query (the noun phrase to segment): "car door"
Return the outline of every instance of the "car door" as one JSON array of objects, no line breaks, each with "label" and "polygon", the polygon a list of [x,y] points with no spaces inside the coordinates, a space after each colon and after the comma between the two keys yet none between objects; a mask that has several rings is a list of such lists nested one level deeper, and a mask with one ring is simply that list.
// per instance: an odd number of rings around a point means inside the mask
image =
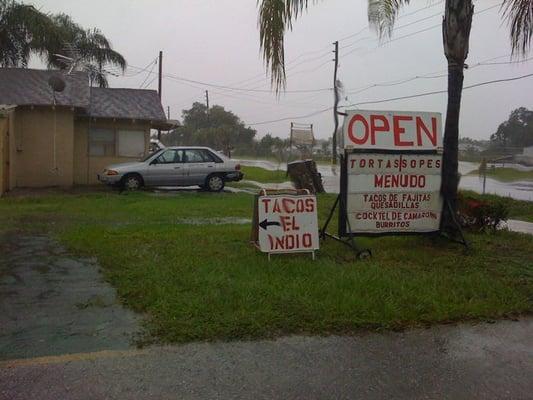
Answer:
[{"label": "car door", "polygon": [[204,184],[207,176],[216,170],[214,161],[206,157],[205,150],[201,149],[187,149],[183,151],[183,158],[185,167],[187,171],[187,181],[189,185],[200,185]]},{"label": "car door", "polygon": [[161,153],[158,157],[151,162],[147,169],[145,181],[145,184],[149,186],[178,186],[183,185],[185,170],[181,161],[181,150],[173,149],[167,149]]}]

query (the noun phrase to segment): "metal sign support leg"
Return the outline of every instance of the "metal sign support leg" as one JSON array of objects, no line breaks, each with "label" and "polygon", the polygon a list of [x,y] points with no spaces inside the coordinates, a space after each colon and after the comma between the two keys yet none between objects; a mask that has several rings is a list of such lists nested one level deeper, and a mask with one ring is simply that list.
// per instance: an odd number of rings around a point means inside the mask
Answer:
[{"label": "metal sign support leg", "polygon": [[[336,199],[330,211],[327,219],[323,227],[320,231],[320,238],[324,240],[329,237],[351,248],[357,255],[357,259],[365,259],[371,257],[372,253],[371,253],[370,249],[360,249],[357,245],[353,235],[350,235],[348,241],[327,232],[327,228],[333,216],[335,211],[339,204],[341,200],[342,201],[340,193]],[[351,229],[350,224],[348,218],[347,220],[348,228],[351,233]]]}]

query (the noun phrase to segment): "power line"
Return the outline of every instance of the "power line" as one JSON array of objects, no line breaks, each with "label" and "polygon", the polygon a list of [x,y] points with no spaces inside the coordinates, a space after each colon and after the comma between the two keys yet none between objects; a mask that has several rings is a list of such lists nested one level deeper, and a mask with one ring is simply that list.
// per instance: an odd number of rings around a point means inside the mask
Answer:
[{"label": "power line", "polygon": [[[224,89],[232,91],[243,92],[255,92],[272,93],[272,90],[250,89],[233,87],[229,86],[215,84],[191,79],[178,76],[171,74],[163,74],[163,78],[170,78],[181,81],[186,82],[192,83],[215,88]],[[331,91],[331,88],[320,88],[316,89],[309,89],[291,90],[287,90],[283,93],[308,93],[326,91]],[[131,66],[135,68],[139,68],[140,67]],[[150,74],[154,74],[151,71]]]},{"label": "power line", "polygon": [[[324,49],[329,48],[329,45],[314,51],[303,52],[284,65],[288,66],[290,65],[303,56],[308,55],[319,53],[324,51]],[[444,0],[442,0],[407,14],[402,15],[397,19],[400,19],[419,13],[419,12],[427,9],[432,8],[444,2]],[[231,86],[243,84],[245,82],[251,81],[255,81],[259,78],[266,78],[265,73],[260,73],[244,80],[234,82]],[[441,14],[442,13],[438,13],[412,22],[395,28],[396,30],[401,29],[405,27],[410,26]],[[340,38],[339,41],[347,40],[348,39],[357,36],[367,30],[370,30],[368,25],[362,29],[354,34],[351,34],[347,36]],[[346,45],[340,47],[340,49],[350,47],[359,42],[366,39],[373,39],[369,36],[358,40],[353,43]],[[307,60],[301,63],[313,61],[311,60]],[[245,85],[251,84],[250,82]],[[329,55],[329,51],[327,54]]]},{"label": "power line", "polygon": [[[432,8],[444,2],[444,0],[442,0],[435,3],[429,5],[420,9],[414,11],[410,13],[404,14],[398,17],[398,20],[418,13],[427,9]],[[369,24],[362,29],[356,33],[354,34],[349,35],[339,39],[339,41],[341,41],[357,36],[366,30],[370,29]]]},{"label": "power line", "polygon": [[276,120],[264,121],[247,124],[245,125],[251,126],[262,125],[272,123],[285,121],[289,120],[296,119],[308,118],[319,114],[324,113],[333,109],[333,107],[329,107],[309,114],[298,116],[289,117],[281,118]]},{"label": "power line", "polygon": [[[144,80],[139,87],[142,88],[143,86],[146,82],[150,76],[153,72],[153,68],[154,69],[157,62],[154,62],[151,68],[147,74]],[[133,68],[137,68],[139,67],[135,67]]]},{"label": "power line", "polygon": [[[344,106],[340,106],[344,108],[351,107],[356,107],[360,105],[384,103],[387,102],[429,96],[431,95],[447,93],[447,90],[442,90],[436,91],[415,94],[415,95],[404,96],[393,98],[370,101],[355,103]],[[464,87],[462,91],[467,90],[482,86],[505,82],[515,81],[531,77],[533,77],[533,73],[515,77],[498,79],[494,80],[486,81],[470,85]],[[256,125],[260,125],[285,121],[295,119],[309,118],[309,117],[324,113],[333,109],[333,107],[327,107],[329,108],[322,109],[306,115],[286,117],[274,120],[257,122],[256,123],[246,124],[251,126]]]},{"label": "power line", "polygon": [[[365,86],[351,90],[346,92],[346,94],[358,94],[373,88],[378,87],[386,87],[399,85],[421,79],[429,79],[442,78],[448,76],[448,74],[433,75],[448,70],[441,70],[422,75],[415,76],[398,80],[383,82]],[[504,55],[502,56],[494,57],[474,64],[469,67],[467,71],[481,66],[490,65],[498,65],[515,64],[524,63],[528,61],[533,59],[533,57],[518,61],[504,62],[487,62],[489,61],[510,56],[508,55]]]},{"label": "power line", "polygon": [[[369,104],[376,104],[388,102],[393,101],[409,99],[420,97],[430,96],[431,95],[447,93],[447,90],[442,90],[436,91],[422,93],[411,95],[385,99],[353,103],[342,107],[344,108],[353,106],[357,106]],[[533,76],[533,73],[516,77],[500,79],[482,82],[466,86],[463,87],[463,91],[482,86],[498,83],[505,82],[514,81],[527,78]]]},{"label": "power line", "polygon": [[148,82],[144,87],[141,88],[143,89],[147,89],[158,77],[156,76],[154,77],[153,78],[153,79]]},{"label": "power line", "polygon": [[[126,73],[124,73],[125,78],[126,77],[131,77],[136,76],[148,70],[153,64],[157,62],[157,58],[156,58],[152,61],[145,67],[136,72],[128,74]],[[129,65],[128,68],[130,67]]]},{"label": "power line", "polygon": [[[380,44],[369,51],[372,52],[381,48],[388,44],[407,38],[438,28],[442,27],[442,22],[417,31],[406,34],[402,36],[396,37],[389,40]],[[480,15],[502,5],[500,3],[495,5],[491,6],[473,13],[475,15]],[[360,49],[355,49],[343,55],[343,57],[347,57],[355,52]],[[365,38],[361,39],[362,40]]]}]

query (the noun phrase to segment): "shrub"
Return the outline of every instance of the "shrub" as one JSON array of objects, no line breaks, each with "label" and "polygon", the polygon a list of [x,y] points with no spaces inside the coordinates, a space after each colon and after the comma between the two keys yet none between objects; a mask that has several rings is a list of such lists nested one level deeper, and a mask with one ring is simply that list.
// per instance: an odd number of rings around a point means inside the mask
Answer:
[{"label": "shrub", "polygon": [[501,200],[482,200],[471,197],[460,197],[459,206],[459,219],[462,226],[468,229],[472,229],[482,231],[489,229],[495,231],[500,225],[500,224],[508,219],[509,209],[507,205]]}]

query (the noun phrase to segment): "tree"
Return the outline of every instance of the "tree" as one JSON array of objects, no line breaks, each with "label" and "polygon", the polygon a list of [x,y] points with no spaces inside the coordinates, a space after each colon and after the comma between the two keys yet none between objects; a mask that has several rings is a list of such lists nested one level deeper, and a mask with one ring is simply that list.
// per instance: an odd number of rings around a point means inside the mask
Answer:
[{"label": "tree", "polygon": [[[71,17],[65,14],[58,14],[50,17],[59,33],[60,40],[47,43],[46,61],[49,67],[55,67],[61,69],[65,69],[72,68],[84,71],[88,73],[91,86],[95,84],[100,87],[108,87],[106,66],[117,67],[123,73],[126,68],[126,61],[122,55],[113,49],[108,39],[97,29],[85,29],[71,19]],[[69,58],[73,60],[67,63],[64,58]]]},{"label": "tree", "polygon": [[208,110],[204,103],[194,102],[191,108],[182,112],[183,122],[183,126],[179,128],[171,136],[162,138],[164,143],[170,144],[170,139],[174,140],[178,140],[180,145],[202,145],[212,147],[218,150],[222,150],[229,155],[233,149],[249,153],[255,147],[254,138],[256,134],[255,130],[245,126],[238,116],[218,105],[213,106]]},{"label": "tree", "polygon": [[5,67],[27,67],[31,55],[38,55],[51,67],[62,69],[69,69],[82,70],[88,72],[91,84],[96,84],[102,87],[108,86],[105,70],[106,66],[118,67],[123,73],[126,67],[126,62],[123,56],[114,50],[106,37],[97,29],[85,30],[68,16],[64,14],[50,15],[44,13],[29,5],[22,4],[12,0],[0,0],[0,66]]},{"label": "tree", "polygon": [[[469,39],[474,8],[472,0],[446,0],[443,27],[444,52],[448,62],[448,102],[444,138],[442,194],[450,203],[454,213],[457,209],[457,191],[459,179],[458,168],[458,146],[460,109],[464,75],[463,72],[469,49]],[[277,91],[283,89],[285,85],[284,34],[287,29],[292,29],[292,23],[308,6],[309,0],[261,0],[259,15],[260,43],[267,68],[270,68],[272,84]],[[528,52],[533,32],[533,0],[504,0],[501,10],[510,27],[510,38],[513,54],[520,56]],[[410,0],[369,0],[368,15],[370,24],[381,34],[391,34],[396,18],[401,7],[410,3]],[[453,216],[446,212],[444,222],[448,224]]]},{"label": "tree", "polygon": [[533,146],[533,112],[524,107],[521,107],[512,111],[507,121],[500,124],[496,132],[491,135],[491,147],[500,151],[514,153],[520,152],[522,148],[526,147]]},{"label": "tree", "polygon": [[11,0],[0,0],[0,65],[3,67],[26,67],[29,61],[30,56],[34,53],[42,54],[47,51],[43,43],[58,40],[57,32],[54,29],[53,23],[48,16],[42,13],[32,6],[15,2]]}]

